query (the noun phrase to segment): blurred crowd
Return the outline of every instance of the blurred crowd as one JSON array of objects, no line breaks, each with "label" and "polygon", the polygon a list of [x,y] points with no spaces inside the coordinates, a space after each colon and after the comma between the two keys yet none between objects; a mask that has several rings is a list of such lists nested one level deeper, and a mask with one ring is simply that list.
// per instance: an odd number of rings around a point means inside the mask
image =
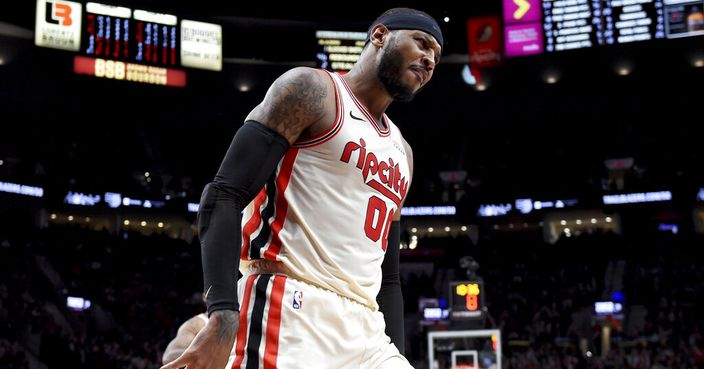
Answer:
[{"label": "blurred crowd", "polygon": [[[427,368],[427,326],[421,326],[420,298],[448,299],[449,281],[467,279],[467,272],[456,263],[461,256],[472,256],[480,266],[476,273],[483,279],[487,314],[481,328],[501,329],[504,368],[531,369],[623,368],[634,369],[704,369],[704,322],[700,314],[704,292],[704,266],[700,262],[703,253],[701,236],[662,234],[627,237],[611,233],[597,233],[566,237],[551,245],[543,241],[540,234],[528,232],[488,233],[473,243],[468,236],[420,239],[418,249],[441,250],[430,259],[403,252],[401,265],[407,325],[407,356],[418,369]],[[131,232],[114,233],[91,231],[77,226],[53,225],[45,229],[29,231],[6,228],[0,236],[0,368],[46,368],[55,369],[96,368],[158,368],[163,351],[181,323],[203,309],[201,300],[202,280],[198,244],[156,235],[147,236]],[[612,300],[615,291],[623,295],[623,315],[595,318],[594,302]],[[84,309],[66,306],[69,295],[91,301]],[[606,350],[602,343],[603,326],[610,326],[610,338]]]}]

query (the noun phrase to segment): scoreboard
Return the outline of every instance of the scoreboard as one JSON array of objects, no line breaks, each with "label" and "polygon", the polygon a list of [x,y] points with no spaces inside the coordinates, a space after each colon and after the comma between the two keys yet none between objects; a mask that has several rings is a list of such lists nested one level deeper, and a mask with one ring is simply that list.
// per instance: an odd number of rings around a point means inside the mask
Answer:
[{"label": "scoreboard", "polygon": [[318,49],[316,56],[318,67],[331,71],[342,72],[349,71],[359,58],[365,44],[366,37],[366,33],[362,32],[319,30],[316,34]]},{"label": "scoreboard", "polygon": [[180,19],[175,15],[92,2],[83,3],[60,0],[37,0],[37,10],[35,40],[37,46],[56,48],[77,52],[74,58],[74,73],[103,78],[179,87],[186,86],[186,72],[180,67],[187,67],[220,71],[222,67],[222,29],[220,25]]},{"label": "scoreboard", "polygon": [[603,44],[618,44],[655,39],[660,39],[665,38],[665,24],[663,14],[663,9],[664,5],[662,0],[637,1],[629,0],[610,0],[606,2],[607,6],[605,10],[605,22],[606,30],[603,35]]},{"label": "scoreboard", "polygon": [[177,87],[183,87],[187,84],[185,71],[173,68],[179,66],[178,33],[178,20],[175,15],[149,12],[142,10],[90,2],[86,4],[82,23],[81,56],[74,56],[74,72],[103,78]]},{"label": "scoreboard", "polygon": [[451,320],[467,320],[483,318],[484,301],[483,286],[483,281],[455,281],[450,283],[450,310],[449,315]]},{"label": "scoreboard", "polygon": [[504,55],[510,57],[556,52],[574,49],[595,47],[601,45],[616,45],[651,40],[704,35],[704,1],[700,0],[503,0],[504,38]]},{"label": "scoreboard", "polygon": [[178,66],[178,40],[177,17],[173,15],[154,13],[141,10],[133,11],[129,8],[110,6],[94,3],[87,3],[82,34],[81,50],[84,55],[137,63],[144,63],[153,65],[172,66]]},{"label": "scoreboard", "polygon": [[663,0],[563,0],[549,1],[543,0],[543,23],[545,42],[545,51],[550,52],[589,47],[597,45],[610,45],[665,38],[665,33],[663,11]]}]

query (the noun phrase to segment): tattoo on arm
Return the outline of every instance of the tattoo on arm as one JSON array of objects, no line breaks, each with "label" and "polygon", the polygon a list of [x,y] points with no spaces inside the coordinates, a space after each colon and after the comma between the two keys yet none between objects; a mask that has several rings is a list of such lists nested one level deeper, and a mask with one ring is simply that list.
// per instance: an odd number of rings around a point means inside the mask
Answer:
[{"label": "tattoo on arm", "polygon": [[261,110],[252,113],[253,118],[262,122],[271,128],[276,130],[291,142],[295,142],[304,130],[325,116],[325,101],[328,94],[326,83],[318,71],[298,71],[291,75],[281,78],[275,82],[264,101],[260,106]]},{"label": "tattoo on arm", "polygon": [[229,311],[223,311],[223,313],[219,313],[219,321],[217,327],[216,333],[217,343],[221,345],[224,344],[230,344],[235,338],[237,331],[237,324],[238,316],[235,312]]}]

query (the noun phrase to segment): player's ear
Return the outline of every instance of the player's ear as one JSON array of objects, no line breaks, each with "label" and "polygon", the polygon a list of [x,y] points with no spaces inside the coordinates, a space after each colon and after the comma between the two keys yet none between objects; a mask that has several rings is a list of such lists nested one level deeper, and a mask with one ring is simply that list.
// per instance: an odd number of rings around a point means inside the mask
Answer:
[{"label": "player's ear", "polygon": [[373,45],[378,47],[382,47],[385,42],[390,31],[385,25],[379,23],[373,27],[371,32],[370,41]]}]

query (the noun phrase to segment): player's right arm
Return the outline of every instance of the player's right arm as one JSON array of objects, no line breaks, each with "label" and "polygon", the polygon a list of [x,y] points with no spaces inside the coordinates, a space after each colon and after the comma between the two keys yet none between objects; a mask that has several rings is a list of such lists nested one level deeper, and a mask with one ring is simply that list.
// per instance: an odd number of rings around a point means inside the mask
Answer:
[{"label": "player's right arm", "polygon": [[[186,366],[190,369],[222,369],[225,365],[234,342],[239,323],[237,282],[241,245],[241,212],[263,187],[292,143],[296,142],[301,135],[314,134],[323,128],[324,122],[332,122],[335,112],[335,96],[330,96],[331,82],[324,79],[323,71],[307,68],[294,68],[281,76],[271,86],[264,99],[248,116],[245,123],[237,132],[227,152],[213,181],[206,186],[201,197],[198,220],[206,304],[210,319],[183,354],[174,361],[162,367],[162,369],[174,369]],[[329,118],[331,110],[333,118]]]},{"label": "player's right arm", "polygon": [[254,108],[246,119],[256,121],[279,133],[292,144],[303,135],[313,135],[328,128],[333,122],[336,113],[334,89],[329,77],[326,76],[324,71],[310,68],[300,67],[288,71],[273,83],[261,104]]}]

